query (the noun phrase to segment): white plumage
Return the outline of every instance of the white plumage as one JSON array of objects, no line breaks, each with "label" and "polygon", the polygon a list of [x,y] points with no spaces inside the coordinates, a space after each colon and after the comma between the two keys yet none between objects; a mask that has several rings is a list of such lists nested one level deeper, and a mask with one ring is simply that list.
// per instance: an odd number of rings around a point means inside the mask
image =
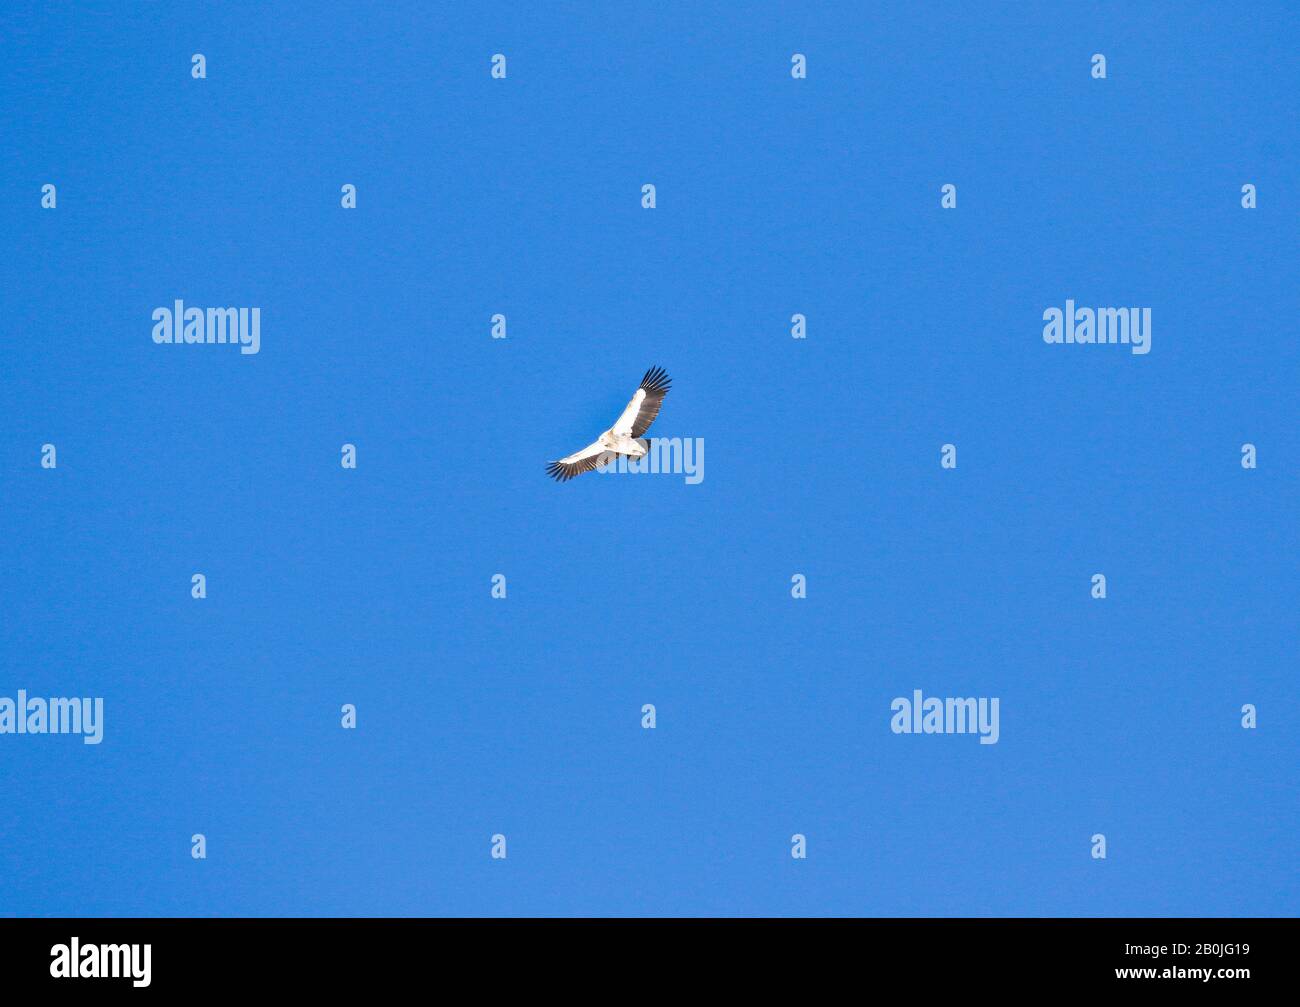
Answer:
[{"label": "white plumage", "polygon": [[656,418],[671,383],[663,368],[652,367],[646,373],[636,391],[615,424],[590,445],[566,457],[548,464],[547,472],[558,481],[565,481],[593,469],[618,454],[640,457],[646,454],[646,447],[639,441]]}]

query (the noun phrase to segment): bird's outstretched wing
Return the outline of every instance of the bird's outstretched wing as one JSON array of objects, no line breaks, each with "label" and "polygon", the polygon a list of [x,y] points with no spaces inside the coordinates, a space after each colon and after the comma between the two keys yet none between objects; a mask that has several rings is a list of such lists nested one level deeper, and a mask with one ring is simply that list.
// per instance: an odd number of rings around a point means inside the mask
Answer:
[{"label": "bird's outstretched wing", "polygon": [[565,481],[596,468],[605,460],[606,449],[597,441],[575,453],[557,461],[550,462],[547,467],[547,473],[558,481]]},{"label": "bird's outstretched wing", "polygon": [[612,429],[615,435],[628,436],[639,439],[646,432],[657,416],[665,396],[669,390],[671,382],[663,368],[653,367],[646,372],[638,389]]}]

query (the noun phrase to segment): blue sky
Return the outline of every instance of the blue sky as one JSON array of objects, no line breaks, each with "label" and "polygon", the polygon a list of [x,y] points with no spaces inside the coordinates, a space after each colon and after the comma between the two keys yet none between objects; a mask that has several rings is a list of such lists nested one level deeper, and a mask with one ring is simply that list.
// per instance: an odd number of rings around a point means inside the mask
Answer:
[{"label": "blue sky", "polygon": [[[436,915],[440,914],[1289,915],[1300,911],[1297,666],[1296,24],[1280,3],[1239,11],[1202,4],[712,6],[339,5],[289,13],[232,5],[9,5],[0,17],[0,219],[6,339],[0,418],[0,695],[103,696],[105,741],[0,734],[0,915]],[[609,426],[648,366],[663,365],[675,382],[652,434],[705,440],[705,478],[590,475],[556,486],[543,467]],[[261,307],[261,352],[152,343],[151,311],[180,297],[192,305]],[[913,693],[1000,698],[1000,741],[891,733],[890,702]],[[1077,304],[1152,308],[1153,350],[1044,344],[1042,311]],[[941,444],[958,445],[958,468],[940,469]],[[58,469],[40,468],[41,444],[57,445]],[[357,445],[357,470],[340,468],[341,444]],[[494,313],[508,316],[508,339],[489,338]],[[208,576],[208,598],[190,598],[192,573]],[[488,856],[493,834],[508,836],[507,860]],[[357,706],[357,729],[338,726],[343,702]],[[57,184],[57,209],[40,208],[42,184]],[[957,209],[939,208],[943,184],[958,186]],[[807,54],[808,79],[790,77],[794,52]],[[506,80],[488,75],[495,52],[508,55]],[[357,209],[339,207],[342,184],[357,185]],[[1094,572],[1109,579],[1104,602],[1089,597]],[[1258,469],[1239,465],[1244,442],[1258,446]],[[808,317],[807,339],[789,337],[794,312]],[[1242,184],[1257,185],[1258,209],[1241,208]],[[807,860],[791,859],[792,834],[807,836]]]}]

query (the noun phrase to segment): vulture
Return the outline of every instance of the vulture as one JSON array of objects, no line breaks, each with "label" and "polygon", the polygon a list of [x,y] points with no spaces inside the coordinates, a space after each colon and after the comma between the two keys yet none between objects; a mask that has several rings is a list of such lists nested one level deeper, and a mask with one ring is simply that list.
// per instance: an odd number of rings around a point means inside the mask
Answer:
[{"label": "vulture", "polygon": [[604,432],[590,445],[566,457],[548,464],[546,472],[558,481],[562,482],[589,471],[610,460],[619,453],[638,459],[647,453],[647,446],[639,441],[657,417],[671,382],[663,368],[652,367],[645,374],[627,406],[612,427]]}]

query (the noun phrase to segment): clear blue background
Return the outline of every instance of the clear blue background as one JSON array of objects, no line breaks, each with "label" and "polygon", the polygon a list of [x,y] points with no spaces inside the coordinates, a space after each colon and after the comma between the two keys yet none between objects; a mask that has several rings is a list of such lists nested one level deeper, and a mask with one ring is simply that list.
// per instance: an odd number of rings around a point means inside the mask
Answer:
[{"label": "clear blue background", "polygon": [[[461,914],[1284,915],[1300,911],[1297,757],[1297,240],[1296,16],[1284,4],[818,5],[477,6],[367,3],[309,11],[231,4],[5,5],[0,55],[3,344],[0,450],[0,694],[104,696],[106,740],[0,736],[0,914]],[[705,478],[589,476],[556,486],[542,468],[608,426],[650,364],[665,366],[675,383],[652,434],[705,438]],[[172,301],[262,308],[262,353],[152,344],[150,313]],[[890,699],[912,692],[1001,698],[1001,742],[891,734]],[[1042,311],[1065,302],[1153,308],[1153,352],[1043,344]],[[490,79],[492,53],[509,55],[509,79]],[[958,444],[958,470],[939,468],[942,443]],[[940,185],[958,185],[958,209],[940,210]],[[1090,599],[1092,573],[1108,575],[1110,598]],[[509,836],[508,861],[488,857],[495,832]],[[1259,445],[1259,470],[1240,467],[1244,441]],[[359,446],[356,472],[338,465],[343,442]],[[808,54],[808,79],[790,78],[791,53]],[[341,704],[357,704],[358,730],[339,728]],[[1259,729],[1240,728],[1241,704],[1258,705]],[[58,470],[38,466],[43,442],[57,444]],[[39,208],[43,183],[58,185],[58,210]],[[193,572],[208,575],[208,599],[189,598]],[[641,704],[657,704],[659,728],[640,729]],[[341,184],[358,186],[358,209],[339,208]],[[508,340],[488,336],[495,312],[509,316]],[[809,317],[806,341],[788,335],[793,312]],[[1109,79],[1090,78],[1092,53],[1108,56]],[[508,575],[508,600],[490,598],[492,574]],[[794,832],[808,836],[808,860],[789,857]],[[639,207],[644,182],[658,185],[658,209]],[[1259,186],[1259,209],[1240,208],[1245,182]],[[1090,858],[1094,832],[1108,836],[1108,860]],[[808,599],[790,598],[794,572],[808,575]],[[193,52],[207,55],[208,79],[190,78]],[[190,858],[190,835],[202,832],[209,859]]]}]

